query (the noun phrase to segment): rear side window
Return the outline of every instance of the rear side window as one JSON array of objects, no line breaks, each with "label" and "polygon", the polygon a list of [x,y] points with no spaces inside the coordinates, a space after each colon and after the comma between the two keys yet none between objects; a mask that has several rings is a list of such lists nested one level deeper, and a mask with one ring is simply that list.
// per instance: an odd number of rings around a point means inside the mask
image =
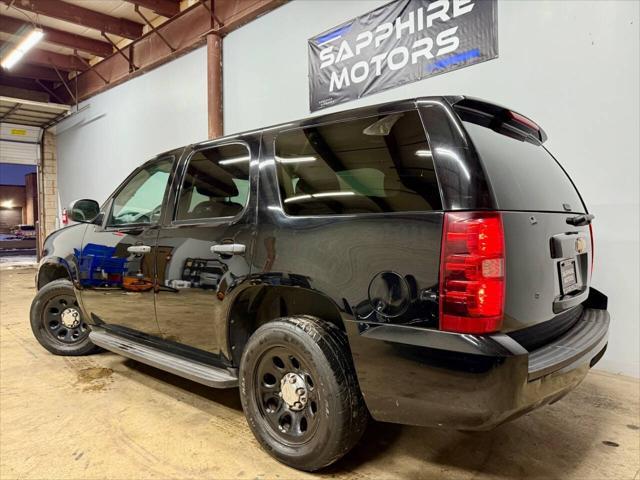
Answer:
[{"label": "rear side window", "polygon": [[480,157],[489,178],[498,208],[504,210],[541,211],[558,212],[570,211],[584,213],[585,209],[577,191],[567,175],[547,150],[536,141],[530,138],[526,140],[521,136],[510,136],[495,131],[487,127],[465,121],[463,123]]},{"label": "rear side window", "polygon": [[430,148],[417,110],[288,131],[277,136],[275,147],[279,184],[285,212],[290,215],[324,215],[441,210],[441,202]]},{"label": "rear side window", "polygon": [[197,220],[213,218],[234,216],[240,213],[246,205],[249,193],[249,176],[250,154],[246,146],[239,144],[231,144],[211,148],[197,152],[190,158],[180,191],[175,220]]}]

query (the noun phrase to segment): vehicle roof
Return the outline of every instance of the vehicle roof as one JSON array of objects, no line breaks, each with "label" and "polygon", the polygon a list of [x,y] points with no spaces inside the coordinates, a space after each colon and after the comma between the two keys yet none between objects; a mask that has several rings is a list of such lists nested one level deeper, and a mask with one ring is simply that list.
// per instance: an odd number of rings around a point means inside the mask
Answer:
[{"label": "vehicle roof", "polygon": [[414,108],[419,101],[430,100],[446,100],[452,103],[465,97],[461,96],[444,96],[428,96],[403,99],[344,110],[337,112],[321,114],[265,127],[227,135],[213,139],[195,143],[190,146],[196,148],[203,146],[207,146],[261,133],[267,131],[281,131],[293,128],[306,127],[355,118],[385,113],[385,114],[409,108]]}]

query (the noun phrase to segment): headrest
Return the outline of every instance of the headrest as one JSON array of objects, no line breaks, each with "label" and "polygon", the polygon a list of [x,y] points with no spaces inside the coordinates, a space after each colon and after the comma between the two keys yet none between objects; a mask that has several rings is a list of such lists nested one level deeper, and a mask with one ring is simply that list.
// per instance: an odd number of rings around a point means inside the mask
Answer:
[{"label": "headrest", "polygon": [[316,193],[336,191],[340,191],[340,184],[337,177],[333,176],[331,177],[323,177],[325,178],[314,177],[309,180],[301,178],[298,181],[295,187],[295,195],[311,194]]},{"label": "headrest", "polygon": [[202,195],[211,198],[235,197],[240,194],[235,184],[229,178],[229,183],[221,180],[216,180],[215,184],[209,181],[204,181],[196,179],[194,186],[197,192]]}]

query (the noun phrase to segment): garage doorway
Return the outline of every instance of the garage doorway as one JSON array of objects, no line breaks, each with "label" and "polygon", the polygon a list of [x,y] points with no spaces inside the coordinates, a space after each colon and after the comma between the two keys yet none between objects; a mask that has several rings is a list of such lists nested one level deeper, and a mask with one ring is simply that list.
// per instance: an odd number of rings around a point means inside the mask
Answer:
[{"label": "garage doorway", "polygon": [[[58,209],[56,171],[55,142],[51,129],[70,114],[71,107],[66,105],[4,96],[0,96],[0,165],[7,165],[0,174],[0,184],[23,187],[23,194],[14,191],[9,195],[0,195],[0,203],[4,202],[2,196],[6,197],[4,209],[0,204],[0,224],[0,235],[4,236],[6,243],[0,245],[0,260],[6,264],[8,256],[27,258],[33,262],[38,258],[45,236],[60,227],[60,213]],[[17,178],[12,183],[5,180],[13,175],[10,170],[17,171]],[[20,171],[21,165],[30,167]],[[20,224],[16,222],[20,214],[21,218]],[[28,256],[22,257],[25,250]],[[9,263],[16,263],[15,258]]]},{"label": "garage doorway", "polygon": [[7,265],[35,263],[37,258],[39,205],[38,196],[38,175],[37,168],[39,156],[40,128],[15,124],[1,123],[0,128],[0,264]]}]

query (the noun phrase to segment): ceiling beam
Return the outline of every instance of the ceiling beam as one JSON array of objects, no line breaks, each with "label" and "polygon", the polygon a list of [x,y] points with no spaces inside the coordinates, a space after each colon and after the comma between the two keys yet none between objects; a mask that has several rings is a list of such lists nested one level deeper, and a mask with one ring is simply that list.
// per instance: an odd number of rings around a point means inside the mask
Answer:
[{"label": "ceiling beam", "polygon": [[[16,0],[11,4],[17,8],[94,29],[102,33],[102,31],[131,39],[135,39],[141,36],[143,31],[143,25],[126,19],[114,17],[73,4],[57,0]],[[10,0],[2,0],[5,4]]]},{"label": "ceiling beam", "polygon": [[54,67],[60,70],[69,71],[83,71],[87,68],[77,57],[70,55],[66,55],[42,49],[36,49],[35,48],[27,52],[23,58],[26,63],[43,67]]},{"label": "ceiling beam", "polygon": [[[199,2],[188,7],[156,28],[169,43],[178,49],[173,53],[155,32],[149,31],[139,39],[126,47],[127,59],[120,55],[112,55],[75,77],[74,88],[80,101],[145,73],[163,64],[206,44],[208,34],[226,34],[254,19],[282,5],[286,0],[242,0],[241,5],[232,5],[230,0],[215,0],[216,14],[218,20],[214,22],[210,9],[210,0],[206,0],[207,4]],[[67,98],[64,85],[59,85],[54,91],[61,97]],[[108,84],[99,78],[95,71],[110,82]],[[134,62],[137,68],[132,70],[130,61]],[[224,25],[223,29],[213,28],[217,25]]]},{"label": "ceiling beam", "polygon": [[59,78],[53,69],[30,65],[20,64],[15,66],[10,70],[6,70],[2,69],[0,72],[0,76],[7,76],[16,78],[37,79],[52,82],[59,82]]},{"label": "ceiling beam", "polygon": [[0,96],[4,96],[41,102],[49,102],[51,98],[49,93],[45,91],[36,83],[32,80],[22,79],[0,75]]},{"label": "ceiling beam", "polygon": [[[83,71],[87,68],[77,57],[58,53],[38,48],[33,48],[24,55],[21,61],[29,64],[44,67],[54,67],[60,70],[69,71]],[[7,43],[0,41],[0,49],[2,49]]]},{"label": "ceiling beam", "polygon": [[[30,79],[22,77],[17,77],[6,75],[4,72],[0,71],[0,85],[7,86],[29,90],[41,90],[42,86],[38,84],[39,80]],[[52,82],[42,81],[41,84],[52,86]],[[8,96],[6,95],[0,94],[0,96]]]},{"label": "ceiling beam", "polygon": [[[43,26],[44,36],[43,41],[65,47],[75,49],[105,58],[113,53],[112,47],[109,43],[47,27]],[[26,22],[22,22],[16,18],[0,15],[0,31],[5,33],[14,34],[22,28],[30,26]]]},{"label": "ceiling beam", "polygon": [[151,10],[159,15],[169,18],[179,13],[180,9],[179,2],[174,0],[125,0],[128,2],[138,6],[146,8]]}]

